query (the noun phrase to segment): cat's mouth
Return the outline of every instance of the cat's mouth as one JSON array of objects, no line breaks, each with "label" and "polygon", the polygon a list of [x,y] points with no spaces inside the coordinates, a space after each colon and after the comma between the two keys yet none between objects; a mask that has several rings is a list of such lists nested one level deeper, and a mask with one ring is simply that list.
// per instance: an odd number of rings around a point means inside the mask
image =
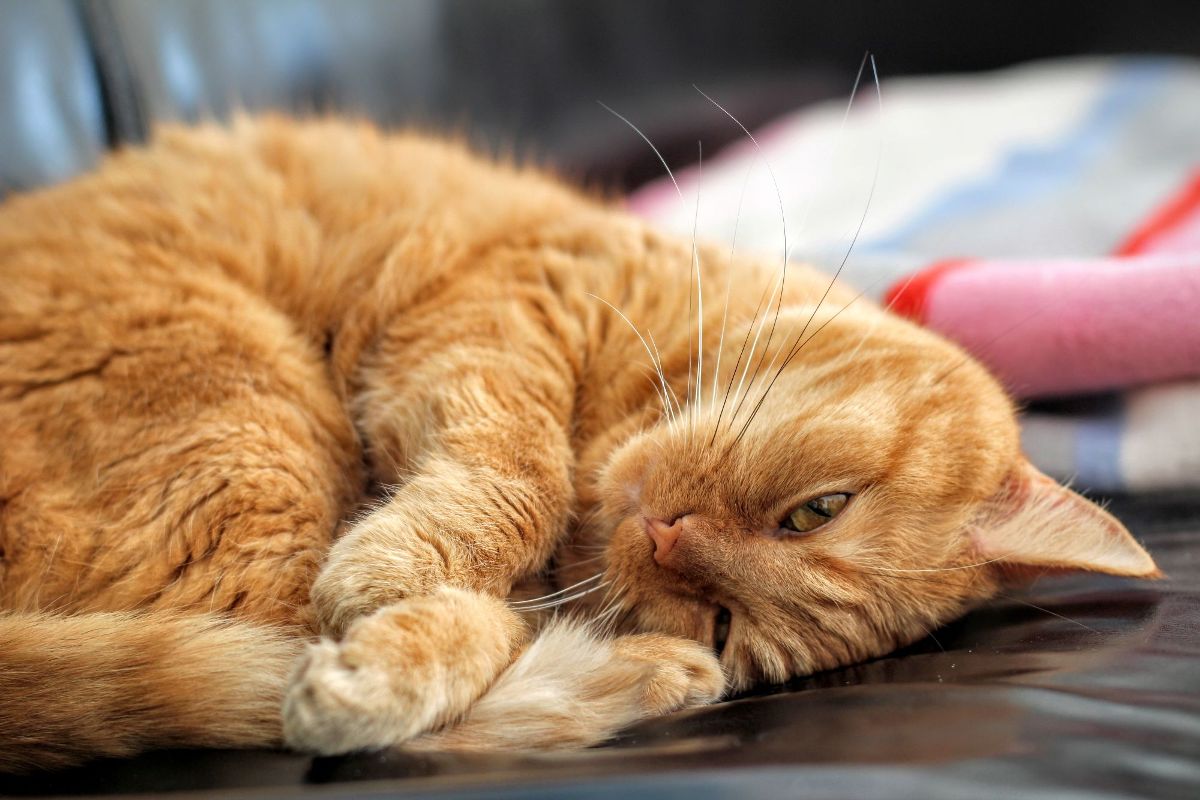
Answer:
[{"label": "cat's mouth", "polygon": [[732,616],[730,610],[720,605],[714,618],[713,629],[713,647],[716,655],[719,659],[724,651],[729,636],[731,620]]}]

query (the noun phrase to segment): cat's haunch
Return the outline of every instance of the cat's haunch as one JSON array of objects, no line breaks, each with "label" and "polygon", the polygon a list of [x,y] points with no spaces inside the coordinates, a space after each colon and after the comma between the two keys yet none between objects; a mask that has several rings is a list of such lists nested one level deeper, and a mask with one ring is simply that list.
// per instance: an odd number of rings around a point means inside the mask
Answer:
[{"label": "cat's haunch", "polygon": [[1080,569],[1146,577],[1158,574],[1151,559],[1112,516],[1041,475],[1022,458],[1013,405],[993,377],[957,347],[869,303],[813,269],[730,254],[728,248],[676,240],[537,171],[490,163],[445,140],[379,133],[368,125],[264,118],[218,127],[162,129],[150,146],[114,154],[95,173],[0,205],[0,726],[0,769],[27,769],[169,745],[260,746],[284,742],[323,754],[383,746],[464,749],[578,747],[600,742],[634,720],[717,699],[725,691],[875,657],[913,640],[1036,571]]}]

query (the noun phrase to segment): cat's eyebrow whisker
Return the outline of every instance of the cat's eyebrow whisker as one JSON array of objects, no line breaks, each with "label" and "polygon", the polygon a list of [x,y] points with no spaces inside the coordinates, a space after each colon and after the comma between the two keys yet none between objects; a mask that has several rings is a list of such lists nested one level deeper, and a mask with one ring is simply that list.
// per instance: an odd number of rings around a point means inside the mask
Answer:
[{"label": "cat's eyebrow whisker", "polygon": [[587,295],[603,303],[619,315],[624,322],[631,328],[645,349],[659,377],[661,386],[660,397],[663,403],[664,410],[668,418],[669,424],[674,425],[674,412],[670,405],[669,387],[665,378],[664,372],[660,361],[656,360],[655,355],[656,347],[653,351],[646,339],[632,322],[621,310],[611,303],[598,295],[588,292]]},{"label": "cat's eyebrow whisker", "polygon": [[[751,387],[744,385],[749,372],[750,365],[754,358],[762,332],[765,327],[768,316],[765,313],[759,324],[744,364],[742,373],[732,401],[733,408],[729,422],[730,430],[744,401],[743,388],[749,393]],[[782,273],[770,289],[770,297],[775,298],[777,286],[780,299],[782,298],[783,286]],[[770,304],[768,303],[767,308],[769,313]],[[753,321],[750,326],[753,330]]]},{"label": "cat's eyebrow whisker", "polygon": [[[813,311],[793,343],[782,363],[771,379],[750,414],[734,442],[740,441],[780,375],[802,349],[831,322],[864,294],[865,290],[857,295],[824,323],[808,338],[804,339],[805,334],[843,271],[863,230],[877,187],[883,152],[882,117],[882,94],[876,64],[873,54],[868,53],[866,57],[869,61],[876,90],[880,129],[880,134],[872,180],[865,205],[854,234],[840,263]],[[735,407],[734,418],[738,414]]]},{"label": "cat's eyebrow whisker", "polygon": [[850,365],[864,345],[875,332],[886,317],[886,312],[889,312],[895,303],[907,290],[918,274],[914,271],[905,281],[897,292],[893,293],[891,300],[883,307],[884,314],[878,315],[861,337],[854,349],[841,358]]},{"label": "cat's eyebrow whisker", "polygon": [[674,175],[666,160],[658,149],[645,133],[627,118],[603,102],[598,100],[596,102],[603,108],[623,122],[635,132],[651,149],[662,165],[673,185],[680,201],[683,201],[683,195]]},{"label": "cat's eyebrow whisker", "polygon": [[[713,372],[711,400],[711,406],[716,408],[719,369],[723,354],[723,349],[727,327],[732,282],[734,271],[734,261],[738,233],[745,195],[747,190],[750,177],[755,163],[752,163],[747,169],[738,200],[731,240],[726,291],[720,338],[717,349],[717,357]],[[717,427],[721,419],[718,417]],[[716,432],[714,428],[714,438]]]},{"label": "cat's eyebrow whisker", "polygon": [[[870,57],[870,50],[863,53],[847,102],[834,139],[835,143],[825,162],[828,168],[822,175],[827,177],[832,171],[840,153],[844,139],[844,133],[848,120],[861,85],[861,81]],[[799,231],[805,230],[808,218],[817,195],[817,192],[810,192],[801,214]]]},{"label": "cat's eyebrow whisker", "polygon": [[[860,339],[855,349],[848,354],[841,357],[843,361],[852,366],[854,358],[865,343],[886,317],[882,314],[877,316],[868,329]],[[837,417],[842,410],[852,402],[852,398],[848,397],[845,401],[832,412],[832,416]],[[874,289],[884,280],[881,278],[872,282],[869,286],[867,291]],[[883,310],[888,311],[900,295],[898,292]],[[904,288],[912,281],[916,274],[914,273],[904,285],[901,290],[901,294]],[[814,337],[824,327],[824,323],[818,330],[814,332]],[[862,293],[856,297],[850,302],[852,303],[861,297]]]},{"label": "cat's eyebrow whisker", "polygon": [[[688,382],[687,401],[689,408],[689,422],[694,436],[696,418],[699,411],[700,389],[702,384],[703,334],[703,297],[697,245],[697,233],[701,194],[703,161],[702,142],[698,142],[698,159],[695,204],[691,248],[691,262],[689,266],[688,309]],[[695,296],[698,302],[699,312],[697,316],[698,332],[695,351],[696,355],[695,371],[696,373],[695,398],[692,391],[693,359],[693,347],[691,318],[694,313],[692,283],[694,279],[696,283]]]},{"label": "cat's eyebrow whisker", "polygon": [[[836,159],[837,151],[841,147],[842,133],[844,129],[861,83],[861,79],[868,61],[869,52],[864,54],[854,80],[848,101],[841,121],[836,139],[837,143],[834,152],[829,160],[830,164]],[[752,330],[757,319],[758,309],[756,309],[754,316],[751,320],[739,356],[738,361],[733,368],[717,420],[709,443],[710,447],[714,444],[729,397],[729,393],[745,350],[745,345],[749,337],[749,331]],[[737,214],[735,215],[734,234],[734,243],[736,243],[736,237],[744,195],[751,171],[758,158],[761,157],[761,151],[757,151],[755,161],[747,170],[746,178],[739,198]],[[806,202],[802,213],[800,227],[801,232],[805,229],[815,196],[811,193]],[[732,263],[733,249],[731,245],[731,270],[730,281],[732,278]],[[776,359],[772,357],[772,361],[767,370],[768,374]],[[741,394],[741,383],[735,397]],[[785,259],[789,256],[789,252],[785,252]],[[726,312],[728,308],[728,294],[727,296]],[[714,375],[714,388],[716,380],[716,375]],[[732,428],[733,422],[731,418],[730,427]],[[715,390],[714,392],[714,406],[715,404]],[[736,409],[733,416],[736,416]],[[722,337],[724,333],[724,323]]]},{"label": "cat's eyebrow whisker", "polygon": [[798,347],[793,350],[779,367],[767,386],[745,422],[738,435],[731,444],[730,449],[742,439],[756,415],[761,408],[770,390],[797,353],[841,314],[858,300],[866,294],[867,290],[859,291],[859,293],[820,326]]},{"label": "cat's eyebrow whisker", "polygon": [[[730,398],[730,392],[746,351],[746,346],[749,342],[760,312],[768,296],[768,292],[771,287],[767,286],[764,291],[748,324],[739,353],[731,372],[724,394],[721,406],[710,441],[711,447],[719,431],[719,426]],[[738,392],[740,393],[741,387],[739,383]]]},{"label": "cat's eyebrow whisker", "polygon": [[675,410],[670,416],[682,415],[682,407],[676,394],[670,384],[666,380],[664,370],[662,366],[662,358],[653,335],[652,331],[647,330],[647,335],[654,352],[654,356],[657,360],[657,367],[661,383],[665,389],[674,404]]},{"label": "cat's eyebrow whisker", "polygon": [[[775,312],[770,331],[759,364],[760,368],[772,341],[785,292],[787,271],[790,251],[785,207],[782,193],[776,174],[757,140],[745,125],[723,106],[697,86],[693,85],[694,89],[738,126],[753,145],[758,156],[762,159],[774,186],[781,221],[782,245],[779,291]],[[732,419],[736,418],[741,402],[735,405]],[[752,356],[746,362],[747,371]],[[755,378],[758,373],[758,367],[755,368]],[[754,378],[750,378],[753,386]]]},{"label": "cat's eyebrow whisker", "polygon": [[[814,309],[797,338],[797,343],[801,340],[843,271],[863,230],[877,187],[882,158],[883,145],[882,128],[882,96],[874,56],[869,53],[864,57],[870,64],[877,92],[878,110],[880,121],[880,134],[872,180],[863,211],[854,234],[838,267]],[[854,91],[856,94],[862,71],[861,65],[859,75],[856,79]],[[789,359],[793,352],[789,349]],[[850,100],[853,102],[854,93]]]}]

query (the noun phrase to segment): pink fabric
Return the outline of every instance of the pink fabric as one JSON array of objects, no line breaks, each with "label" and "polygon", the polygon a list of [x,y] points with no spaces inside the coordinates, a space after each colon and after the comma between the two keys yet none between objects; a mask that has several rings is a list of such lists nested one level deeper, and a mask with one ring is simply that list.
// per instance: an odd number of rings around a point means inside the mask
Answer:
[{"label": "pink fabric", "polygon": [[969,262],[944,272],[927,289],[922,304],[922,322],[960,343],[988,364],[1018,397],[1037,397],[1095,391],[1200,376],[1200,250],[1191,254],[1146,256],[1085,261]]}]

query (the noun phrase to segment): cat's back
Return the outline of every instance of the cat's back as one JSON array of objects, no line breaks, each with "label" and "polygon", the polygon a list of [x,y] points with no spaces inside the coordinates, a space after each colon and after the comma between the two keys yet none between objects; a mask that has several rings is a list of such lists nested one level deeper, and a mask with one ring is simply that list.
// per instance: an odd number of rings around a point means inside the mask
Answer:
[{"label": "cat's back", "polygon": [[512,192],[512,176],[486,167],[455,143],[418,135],[382,135],[372,126],[341,121],[297,122],[280,118],[246,118],[227,126],[167,127],[159,130],[150,146],[116,153],[92,173],[62,185],[10,199],[0,207],[0,253],[7,286],[0,290],[0,305],[13,313],[72,303],[120,302],[136,287],[142,294],[164,287],[213,290],[229,280],[297,318],[335,315],[334,303],[366,289],[383,262],[402,241],[434,249],[441,242],[468,244],[512,224],[507,218],[531,202],[531,178],[520,192]]}]

